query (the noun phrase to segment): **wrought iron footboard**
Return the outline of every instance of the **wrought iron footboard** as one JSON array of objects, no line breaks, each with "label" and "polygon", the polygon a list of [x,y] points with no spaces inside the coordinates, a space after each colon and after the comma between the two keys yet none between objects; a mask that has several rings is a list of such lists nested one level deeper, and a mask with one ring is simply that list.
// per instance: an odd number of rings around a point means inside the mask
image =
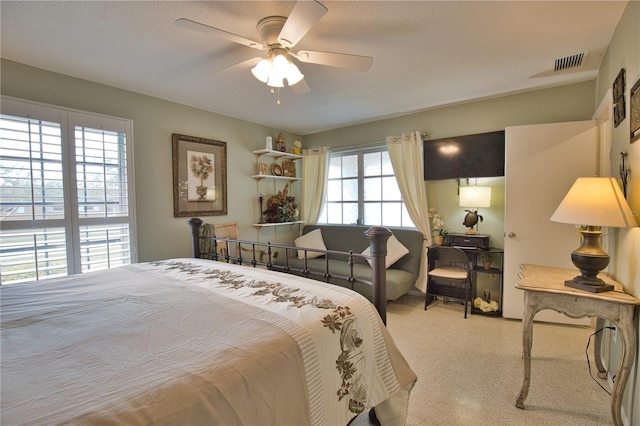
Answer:
[{"label": "wrought iron footboard", "polygon": [[[305,277],[328,282],[333,278],[345,280],[350,283],[352,289],[355,282],[362,282],[372,285],[372,300],[382,320],[386,325],[386,276],[385,259],[387,252],[387,241],[392,233],[388,229],[381,227],[371,227],[364,233],[370,243],[370,257],[358,253],[329,250],[324,250],[234,239],[200,236],[200,229],[204,222],[198,218],[193,218],[188,221],[192,234],[192,245],[193,257],[235,263],[240,265],[247,264],[256,267],[261,266],[271,270],[287,273],[295,273]],[[363,280],[354,276],[353,268],[357,258],[370,259],[372,272],[371,280]],[[343,257],[349,266],[349,275],[333,273],[330,269],[330,257]],[[324,270],[314,270],[309,267],[307,252],[320,253],[324,255]],[[298,250],[305,252],[302,268],[292,266],[289,261],[291,257],[297,257]],[[282,250],[284,254],[284,264],[273,264],[275,249]],[[214,244],[207,244],[213,248],[212,252],[203,253],[201,249],[201,243],[206,240]],[[243,252],[248,253],[247,258],[243,257]]]}]

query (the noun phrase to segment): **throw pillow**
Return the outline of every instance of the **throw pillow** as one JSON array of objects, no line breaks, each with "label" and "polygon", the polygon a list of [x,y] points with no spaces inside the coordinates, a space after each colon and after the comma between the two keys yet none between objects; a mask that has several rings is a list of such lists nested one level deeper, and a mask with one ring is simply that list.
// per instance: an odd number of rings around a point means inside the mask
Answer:
[{"label": "throw pillow", "polygon": [[[305,248],[322,250],[326,250],[325,244],[323,240],[322,234],[320,229],[317,229],[303,235],[295,240],[295,246]],[[308,259],[324,256],[324,253],[317,252],[313,251],[306,251]],[[298,259],[305,259],[305,250],[298,250]]]},{"label": "throw pillow", "polygon": [[[410,251],[394,236],[396,235],[391,235],[387,242],[387,253],[385,265],[386,270]],[[370,246],[362,252],[363,255],[370,256]],[[367,262],[371,265],[373,260],[366,258]]]}]

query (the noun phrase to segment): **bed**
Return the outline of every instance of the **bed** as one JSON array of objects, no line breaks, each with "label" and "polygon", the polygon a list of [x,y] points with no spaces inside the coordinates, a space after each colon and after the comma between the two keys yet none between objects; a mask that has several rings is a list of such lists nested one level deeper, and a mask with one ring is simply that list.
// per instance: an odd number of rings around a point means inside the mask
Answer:
[{"label": "bed", "polygon": [[405,424],[409,393],[417,378],[397,349],[371,302],[354,292],[320,282],[268,270],[208,260],[180,258],[125,266],[115,269],[31,283],[0,286],[1,312],[1,424],[149,424],[193,425],[278,424],[345,425],[355,416],[373,407],[382,424]]}]

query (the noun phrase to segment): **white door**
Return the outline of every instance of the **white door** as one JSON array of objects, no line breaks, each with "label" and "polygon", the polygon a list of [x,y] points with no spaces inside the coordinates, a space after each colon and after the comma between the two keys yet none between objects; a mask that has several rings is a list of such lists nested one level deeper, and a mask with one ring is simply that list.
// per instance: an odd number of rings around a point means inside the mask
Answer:
[{"label": "white door", "polygon": [[[506,128],[505,208],[505,252],[503,306],[503,317],[521,319],[523,314],[524,292],[514,288],[519,279],[520,265],[525,263],[576,269],[571,260],[570,253],[580,245],[580,234],[575,226],[550,221],[551,216],[578,176],[594,176],[597,169],[598,134],[595,120],[577,122],[522,126]],[[545,310],[536,315],[536,320],[576,324],[589,324],[588,319],[573,319],[553,311]]]}]

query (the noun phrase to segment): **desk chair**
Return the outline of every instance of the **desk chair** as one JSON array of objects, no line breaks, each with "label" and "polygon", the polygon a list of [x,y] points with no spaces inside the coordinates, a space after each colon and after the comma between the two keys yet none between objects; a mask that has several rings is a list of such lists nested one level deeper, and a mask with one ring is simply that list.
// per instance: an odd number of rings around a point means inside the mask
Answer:
[{"label": "desk chair", "polygon": [[473,263],[467,254],[462,250],[454,247],[444,246],[435,246],[429,248],[427,253],[428,261],[427,290],[425,297],[425,311],[431,296],[439,296],[457,299],[464,301],[464,318],[467,318],[467,310],[471,295],[471,272],[473,269]]}]

